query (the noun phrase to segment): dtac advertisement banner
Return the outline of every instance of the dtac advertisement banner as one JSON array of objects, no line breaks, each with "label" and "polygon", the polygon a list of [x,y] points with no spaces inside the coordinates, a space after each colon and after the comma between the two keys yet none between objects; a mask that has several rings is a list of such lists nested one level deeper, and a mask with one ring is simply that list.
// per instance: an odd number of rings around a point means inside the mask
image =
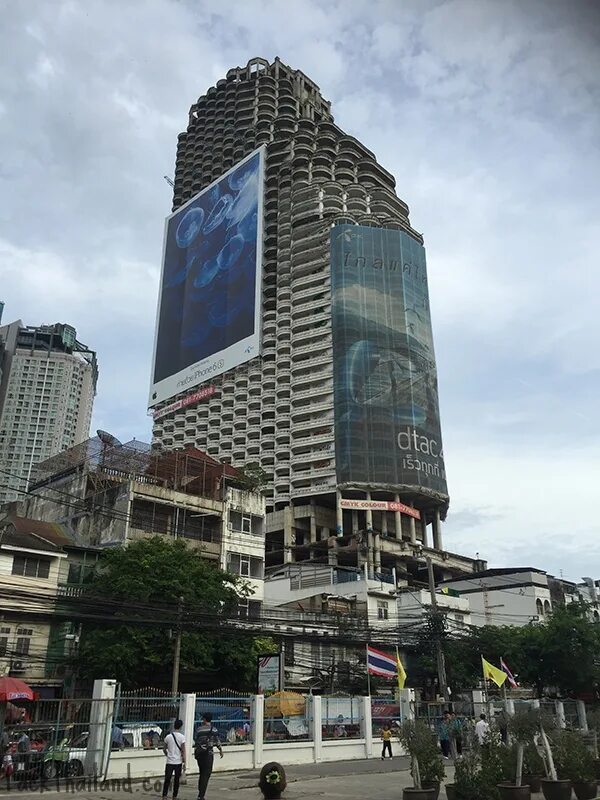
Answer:
[{"label": "dtac advertisement banner", "polygon": [[186,390],[208,381],[259,354],[262,265],[262,239],[264,156],[264,147],[255,151],[169,216],[166,221],[162,270],[157,318],[153,376],[149,405],[154,406]]},{"label": "dtac advertisement banner", "polygon": [[429,305],[424,247],[407,234],[397,230],[343,224],[332,227],[331,237],[331,275],[334,366],[335,438],[338,484],[384,484],[430,490],[436,495],[447,496],[439,414],[437,380]]}]

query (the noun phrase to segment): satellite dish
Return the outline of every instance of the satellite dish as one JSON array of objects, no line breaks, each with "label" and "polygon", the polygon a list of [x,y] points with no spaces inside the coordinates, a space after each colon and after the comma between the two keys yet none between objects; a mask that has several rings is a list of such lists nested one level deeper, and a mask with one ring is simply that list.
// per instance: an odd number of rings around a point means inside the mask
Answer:
[{"label": "satellite dish", "polygon": [[116,446],[121,446],[122,443],[113,435],[103,430],[97,430],[97,435],[101,442],[107,445]]}]

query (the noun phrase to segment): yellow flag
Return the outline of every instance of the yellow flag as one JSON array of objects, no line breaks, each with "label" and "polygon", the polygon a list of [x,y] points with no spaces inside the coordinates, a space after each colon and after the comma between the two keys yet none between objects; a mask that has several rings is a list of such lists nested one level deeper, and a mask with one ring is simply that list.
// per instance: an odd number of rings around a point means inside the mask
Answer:
[{"label": "yellow flag", "polygon": [[397,677],[399,690],[404,689],[407,675],[400,658],[398,648],[396,648],[397,675]]},{"label": "yellow flag", "polygon": [[481,656],[484,679],[491,680],[499,687],[501,687],[507,678],[507,674],[500,669],[495,667]]}]

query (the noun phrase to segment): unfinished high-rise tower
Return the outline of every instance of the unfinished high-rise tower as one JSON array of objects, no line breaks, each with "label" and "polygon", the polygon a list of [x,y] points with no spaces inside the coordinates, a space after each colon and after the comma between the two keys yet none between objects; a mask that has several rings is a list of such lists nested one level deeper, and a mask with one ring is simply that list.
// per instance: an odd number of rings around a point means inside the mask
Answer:
[{"label": "unfinished high-rise tower", "polygon": [[[428,552],[441,571],[472,569],[471,561],[443,552],[441,526],[448,504],[443,458],[423,238],[410,224],[408,206],[395,194],[395,180],[364,145],[335,125],[329,104],[309,77],[278,60],[253,59],[243,68],[233,68],[191,106],[187,130],[179,135],[172,210],[191,203],[177,230],[177,245],[186,247],[196,236],[195,251],[161,288],[162,307],[180,302],[166,294],[176,282],[199,294],[224,275],[242,223],[224,207],[239,209],[240,201],[230,197],[226,204],[217,180],[257,150],[265,161],[260,205],[255,206],[262,242],[256,300],[261,315],[259,355],[248,346],[244,361],[229,369],[225,359],[194,370],[194,389],[187,378],[175,385],[190,387],[153,402],[155,445],[172,450],[192,445],[237,467],[256,462],[267,473],[267,567],[305,560],[415,578]],[[223,246],[217,257],[200,265],[202,231],[213,232],[223,219]],[[216,311],[206,302],[196,324],[225,325],[223,308],[231,310],[236,303],[229,294]],[[215,183],[212,209],[193,210],[192,198]]]}]

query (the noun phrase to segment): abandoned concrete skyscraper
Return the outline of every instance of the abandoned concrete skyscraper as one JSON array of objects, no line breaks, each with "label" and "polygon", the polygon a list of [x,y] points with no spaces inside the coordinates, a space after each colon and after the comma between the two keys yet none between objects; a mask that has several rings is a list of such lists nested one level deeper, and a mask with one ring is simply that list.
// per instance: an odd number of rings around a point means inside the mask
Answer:
[{"label": "abandoned concrete skyscraper", "polygon": [[437,383],[422,236],[410,226],[408,205],[396,196],[394,178],[364,145],[335,125],[329,104],[309,77],[276,59],[272,63],[260,58],[230,71],[191,106],[187,129],[179,135],[174,185],[173,210],[178,209],[259,147],[265,154],[264,193],[260,207],[262,240],[261,354],[200,384],[210,389],[192,403],[186,401],[197,389],[174,395],[176,402],[155,404],[154,443],[170,450],[192,445],[236,467],[256,461],[268,473],[266,567],[304,561],[357,568],[372,574],[423,579],[424,556],[430,555],[440,577],[474,569],[472,561],[443,551],[441,527],[448,505],[438,408]]}]

